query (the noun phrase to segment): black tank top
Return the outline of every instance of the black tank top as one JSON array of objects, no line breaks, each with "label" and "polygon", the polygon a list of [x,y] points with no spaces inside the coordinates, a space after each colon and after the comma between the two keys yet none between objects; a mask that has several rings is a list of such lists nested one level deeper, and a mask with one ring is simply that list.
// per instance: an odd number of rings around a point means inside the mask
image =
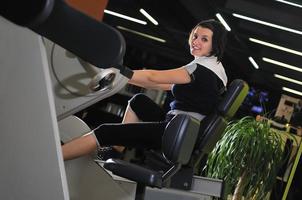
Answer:
[{"label": "black tank top", "polygon": [[186,84],[177,84],[173,85],[172,89],[172,93],[175,99],[170,103],[170,107],[172,110],[174,109],[191,112],[195,112],[199,113],[203,115],[207,115],[213,111],[219,100],[221,94],[224,87],[223,83],[219,77],[212,71],[207,68],[197,64],[196,68],[192,74],[190,74],[191,78],[191,82]]}]

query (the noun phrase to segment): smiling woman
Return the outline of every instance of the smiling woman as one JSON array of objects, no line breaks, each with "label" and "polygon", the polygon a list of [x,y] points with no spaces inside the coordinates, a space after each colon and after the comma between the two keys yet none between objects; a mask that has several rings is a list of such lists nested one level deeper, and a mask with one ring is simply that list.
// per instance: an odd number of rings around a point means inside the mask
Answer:
[{"label": "smiling woman", "polygon": [[[192,30],[189,38],[190,52],[194,59],[193,61],[183,66],[169,70],[134,70],[132,76],[129,81],[130,84],[146,88],[165,90],[171,90],[174,98],[170,104],[170,110],[166,113],[159,106],[146,96],[142,94],[135,95],[129,102],[122,123],[118,124],[103,124],[99,126],[92,132],[63,145],[63,155],[65,159],[72,159],[87,154],[105,146],[116,145],[124,145],[111,148],[116,156],[116,151],[123,152],[124,146],[131,147],[143,147],[157,149],[161,148],[161,140],[166,126],[175,115],[182,114],[188,115],[200,121],[207,115],[211,113],[217,105],[220,96],[224,91],[227,84],[227,77],[221,61],[226,40],[226,31],[223,25],[214,20],[206,20],[197,24]],[[110,155],[99,155],[103,158],[110,158]]]},{"label": "smiling woman", "polygon": [[212,38],[213,32],[210,30],[206,28],[201,27],[197,27],[193,32],[193,35],[191,36],[190,47],[191,54],[195,56],[196,57],[207,56],[210,54],[212,47]]},{"label": "smiling woman", "polygon": [[[205,56],[214,56],[218,58],[216,59],[220,62],[223,55],[226,43],[226,31],[224,27],[219,23],[209,23],[201,24],[202,22],[198,24],[192,29],[192,30],[189,37],[189,43],[192,56],[193,55],[198,57]],[[193,53],[193,49],[194,50],[198,51]]]}]

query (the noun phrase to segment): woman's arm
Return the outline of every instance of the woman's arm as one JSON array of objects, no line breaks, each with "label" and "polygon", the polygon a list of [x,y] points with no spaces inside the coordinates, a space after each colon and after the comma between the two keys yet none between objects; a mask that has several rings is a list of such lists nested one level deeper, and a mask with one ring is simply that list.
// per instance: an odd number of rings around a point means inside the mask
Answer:
[{"label": "woman's arm", "polygon": [[162,90],[167,91],[165,90],[170,90],[172,89],[172,85],[174,84],[159,84],[151,83],[149,84],[145,83],[142,85],[143,84],[138,84],[130,83],[130,80],[129,82],[130,84],[145,88],[150,89]]},{"label": "woman's arm", "polygon": [[146,88],[157,89],[170,90],[173,83],[174,84],[182,84],[189,83],[191,80],[190,76],[185,68],[178,68],[177,69],[165,70],[134,70],[134,73],[132,77],[129,81],[129,83],[135,85]]}]

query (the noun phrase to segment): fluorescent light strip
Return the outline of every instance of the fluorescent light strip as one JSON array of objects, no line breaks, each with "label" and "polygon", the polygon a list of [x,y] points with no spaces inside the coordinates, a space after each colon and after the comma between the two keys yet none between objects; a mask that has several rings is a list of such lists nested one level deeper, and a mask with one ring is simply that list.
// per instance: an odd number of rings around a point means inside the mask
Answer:
[{"label": "fluorescent light strip", "polygon": [[302,96],[302,92],[295,90],[285,87],[282,87],[282,90],[295,94]]},{"label": "fluorescent light strip", "polygon": [[252,57],[248,57],[249,61],[251,62],[254,67],[254,68],[259,69],[259,66],[258,65]]},{"label": "fluorescent light strip", "polygon": [[270,43],[263,41],[253,38],[249,38],[250,41],[260,44],[273,48],[284,51],[290,53],[297,55],[302,56],[302,52],[294,50],[284,47]]},{"label": "fluorescent light strip", "polygon": [[302,85],[302,81],[300,81],[290,78],[277,74],[274,74],[274,77],[287,81],[297,84]]},{"label": "fluorescent light strip", "polygon": [[155,25],[158,25],[158,22],[150,15],[143,9],[138,10],[149,20]]},{"label": "fluorescent light strip", "polygon": [[140,32],[129,29],[121,26],[117,26],[117,28],[122,30],[136,34],[147,38],[150,39],[154,40],[159,42],[166,43],[166,40],[153,36]]},{"label": "fluorescent light strip", "polygon": [[267,22],[253,18],[245,16],[239,14],[233,13],[232,15],[238,18],[239,18],[249,21],[257,23],[268,26],[279,29],[290,32],[297,34],[298,34],[302,35],[302,31],[300,31],[293,29],[282,26],[275,24]]},{"label": "fluorescent light strip", "polygon": [[266,62],[281,66],[282,67],[283,67],[293,70],[300,72],[302,72],[302,68],[301,68],[291,65],[284,63],[271,59],[263,57],[262,59]]},{"label": "fluorescent light strip", "polygon": [[279,2],[293,6],[297,7],[302,8],[302,5],[287,1],[283,0],[277,0],[275,1]]},{"label": "fluorescent light strip", "polygon": [[231,31],[231,29],[227,23],[221,15],[220,13],[217,13],[216,16],[218,19],[223,25],[226,29],[227,31]]},{"label": "fluorescent light strip", "polygon": [[121,18],[131,21],[141,24],[145,25],[148,23],[142,20],[137,19],[132,17],[127,16],[113,11],[107,10],[105,8],[104,13],[115,16]]}]

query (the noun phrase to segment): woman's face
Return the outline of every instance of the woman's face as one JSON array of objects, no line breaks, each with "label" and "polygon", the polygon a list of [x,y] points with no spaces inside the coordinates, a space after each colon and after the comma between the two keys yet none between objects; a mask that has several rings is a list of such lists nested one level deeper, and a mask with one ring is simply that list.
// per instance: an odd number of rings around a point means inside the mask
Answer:
[{"label": "woman's face", "polygon": [[193,56],[196,57],[208,56],[211,53],[212,49],[212,39],[213,33],[210,29],[201,27],[197,27],[192,33],[192,36],[190,44],[190,51]]}]

